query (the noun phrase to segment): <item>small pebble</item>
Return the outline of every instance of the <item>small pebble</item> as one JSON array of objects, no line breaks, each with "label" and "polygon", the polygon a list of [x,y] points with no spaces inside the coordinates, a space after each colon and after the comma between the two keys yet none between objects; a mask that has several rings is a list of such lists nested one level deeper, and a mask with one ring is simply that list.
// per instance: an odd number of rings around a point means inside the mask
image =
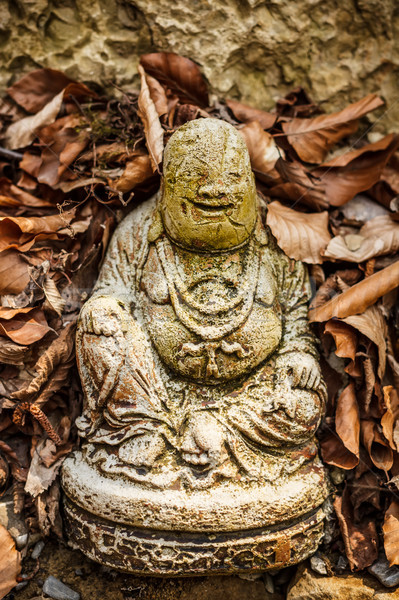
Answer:
[{"label": "small pebble", "polygon": [[342,555],[340,555],[336,564],[336,567],[335,567],[337,571],[343,571],[347,568],[348,564],[348,561],[346,557]]},{"label": "small pebble", "polygon": [[44,583],[43,592],[55,600],[80,600],[80,594],[69,587],[53,576],[49,576]]},{"label": "small pebble", "polygon": [[31,556],[32,559],[38,559],[45,545],[45,541],[41,540],[37,542],[33,549]]},{"label": "small pebble", "polygon": [[83,576],[84,575],[84,571],[80,568],[77,568],[75,571],[75,575],[79,576]]},{"label": "small pebble", "polygon": [[327,575],[328,573],[326,565],[324,561],[320,556],[315,555],[311,557],[310,562],[311,569],[318,574],[323,575]]},{"label": "small pebble", "polygon": [[381,584],[388,588],[395,587],[399,585],[399,567],[396,566],[390,567],[388,561],[383,554],[373,565],[368,568],[369,573],[376,577]]}]

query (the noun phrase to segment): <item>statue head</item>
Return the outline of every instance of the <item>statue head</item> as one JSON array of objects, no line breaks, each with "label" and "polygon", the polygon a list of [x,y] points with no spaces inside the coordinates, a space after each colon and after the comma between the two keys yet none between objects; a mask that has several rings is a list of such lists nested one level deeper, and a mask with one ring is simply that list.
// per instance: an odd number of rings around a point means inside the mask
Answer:
[{"label": "statue head", "polygon": [[168,236],[178,244],[190,249],[218,251],[236,247],[244,243],[252,233],[256,220],[256,189],[247,148],[243,139],[233,126],[223,121],[210,118],[203,118],[186,123],[173,134],[165,148],[164,159],[164,172],[160,206],[161,215]]}]

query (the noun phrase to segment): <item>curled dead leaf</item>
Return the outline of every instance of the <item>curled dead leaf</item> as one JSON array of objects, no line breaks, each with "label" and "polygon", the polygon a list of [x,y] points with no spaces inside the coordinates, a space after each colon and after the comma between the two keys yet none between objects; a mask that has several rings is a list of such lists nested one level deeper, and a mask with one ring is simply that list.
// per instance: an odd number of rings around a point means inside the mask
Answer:
[{"label": "curled dead leaf", "polygon": [[361,420],[361,437],[364,446],[367,450],[372,462],[377,468],[382,470],[386,473],[390,470],[393,464],[393,453],[388,441],[386,439],[380,430],[378,425],[375,421],[367,420]]},{"label": "curled dead leaf", "polygon": [[238,130],[243,137],[247,145],[251,161],[252,169],[259,172],[272,174],[274,170],[275,164],[281,155],[284,155],[282,150],[278,149],[272,136],[263,130],[262,127],[258,121],[252,121]]},{"label": "curled dead leaf", "polygon": [[384,104],[383,100],[374,94],[369,95],[355,103],[351,104],[341,111],[335,113],[324,115],[320,115],[310,119],[294,118],[282,124],[283,131],[287,136],[289,142],[303,161],[310,163],[319,163],[324,160],[330,148],[339,141],[357,130],[358,126],[358,119],[373,110],[380,107]]},{"label": "curled dead leaf", "polygon": [[379,360],[378,371],[378,375],[381,380],[385,372],[386,358],[386,342],[387,326],[386,321],[380,310],[375,306],[370,306],[361,314],[355,315],[351,315],[342,319],[346,323],[358,330],[376,344],[378,351]]},{"label": "curled dead leaf", "polygon": [[271,129],[275,123],[277,119],[277,115],[251,107],[234,100],[226,100],[226,103],[236,118],[241,122],[248,123],[252,121],[256,121],[260,124],[262,129]]},{"label": "curled dead leaf", "polygon": [[16,549],[14,540],[4,526],[0,524],[0,599],[5,597],[15,586],[18,583],[17,578],[21,570],[21,558],[20,554]]},{"label": "curled dead leaf", "polygon": [[19,294],[25,289],[29,282],[30,278],[28,265],[19,252],[13,249],[0,252],[0,295],[9,294]]},{"label": "curled dead leaf", "polygon": [[374,257],[397,252],[399,249],[399,223],[394,221],[387,215],[382,215],[370,220],[359,230],[359,243],[355,246],[351,246],[349,236],[337,236],[332,239],[323,253],[326,258],[332,258],[336,260],[342,260],[350,262],[362,262]]},{"label": "curled dead leaf", "polygon": [[276,200],[268,205],[267,219],[267,223],[277,240],[278,244],[289,257],[298,260],[308,263],[315,264],[322,263],[321,250],[325,248],[331,238],[328,229],[328,213],[326,212],[309,214],[300,212],[286,207]]},{"label": "curled dead leaf", "polygon": [[399,438],[397,429],[395,426],[397,423],[399,415],[399,396],[397,390],[392,386],[384,386],[383,391],[385,408],[385,412],[381,419],[381,423],[382,431],[390,446],[394,451],[398,451],[398,447]]},{"label": "curled dead leaf", "polygon": [[396,500],[392,500],[388,509],[385,514],[383,527],[384,539],[384,547],[387,558],[390,564],[390,566],[399,564],[399,502]]},{"label": "curled dead leaf", "polygon": [[158,170],[158,165],[162,162],[163,146],[164,148],[163,139],[164,134],[155,105],[150,95],[149,89],[146,80],[146,73],[140,64],[138,68],[141,79],[141,89],[138,101],[139,110],[138,114],[143,122],[147,147],[149,151],[152,166],[154,172]]},{"label": "curled dead leaf", "polygon": [[336,296],[321,306],[309,309],[309,318],[311,322],[319,322],[326,321],[334,317],[343,319],[349,316],[362,313],[382,296],[399,286],[399,261],[398,261],[377,272],[349,288],[341,294]]},{"label": "curled dead leaf", "polygon": [[15,309],[0,307],[0,335],[7,337],[17,344],[27,346],[43,338],[51,329],[48,325],[46,319],[42,310],[38,308],[34,307]]},{"label": "curled dead leaf", "polygon": [[351,502],[349,486],[346,484],[342,497],[337,496],[334,502],[334,508],[337,515],[345,547],[345,552],[348,559],[351,570],[362,570],[374,563],[378,556],[378,537],[375,522],[372,517],[368,516],[364,518],[361,522],[356,523],[355,520],[353,506]]},{"label": "curled dead leaf", "polygon": [[201,74],[199,67],[192,60],[174,53],[161,52],[142,55],[140,59],[140,63],[146,72],[168,88],[174,93],[178,95],[180,102],[192,104],[196,104],[203,108],[207,107],[209,103],[207,85]]},{"label": "curled dead leaf", "polygon": [[153,172],[150,159],[147,154],[139,154],[127,161],[124,172],[117,180],[113,182],[112,187],[118,191],[125,193],[129,192],[135,188],[139,184],[143,182],[147,179],[152,176]]}]

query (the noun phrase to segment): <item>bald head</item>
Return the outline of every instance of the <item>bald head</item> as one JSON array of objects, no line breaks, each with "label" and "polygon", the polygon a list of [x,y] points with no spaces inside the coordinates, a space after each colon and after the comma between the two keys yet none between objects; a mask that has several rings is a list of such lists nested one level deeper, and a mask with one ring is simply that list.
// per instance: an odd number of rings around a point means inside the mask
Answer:
[{"label": "bald head", "polygon": [[174,133],[166,146],[164,156],[164,174],[163,189],[160,208],[166,231],[173,240],[189,248],[216,251],[240,245],[251,235],[256,219],[256,191],[247,148],[243,139],[234,127],[223,121],[208,118],[188,122]]}]

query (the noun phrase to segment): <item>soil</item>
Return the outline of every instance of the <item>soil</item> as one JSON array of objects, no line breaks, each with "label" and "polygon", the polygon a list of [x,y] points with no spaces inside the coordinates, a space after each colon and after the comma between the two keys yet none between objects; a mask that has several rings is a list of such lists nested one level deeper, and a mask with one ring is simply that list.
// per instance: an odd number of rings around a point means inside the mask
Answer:
[{"label": "soil", "polygon": [[49,575],[55,576],[75,591],[79,592],[82,600],[169,600],[284,600],[281,594],[269,594],[266,590],[263,578],[252,581],[246,580],[237,576],[223,577],[175,578],[166,579],[126,575],[103,567],[86,558],[81,552],[70,549],[64,542],[49,538],[38,560],[30,559],[31,547],[22,565],[22,574],[27,575],[36,572],[25,588],[11,592],[4,600],[38,600],[44,598],[42,590],[44,582]]}]

